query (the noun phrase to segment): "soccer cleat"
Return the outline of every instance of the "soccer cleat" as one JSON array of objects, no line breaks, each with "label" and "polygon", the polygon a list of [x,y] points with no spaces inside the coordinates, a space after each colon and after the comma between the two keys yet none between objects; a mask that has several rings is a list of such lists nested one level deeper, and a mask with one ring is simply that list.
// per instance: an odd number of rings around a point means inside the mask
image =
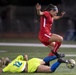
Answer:
[{"label": "soccer cleat", "polygon": [[58,62],[63,63],[68,63],[68,60],[62,59],[64,58],[60,58],[59,57]]},{"label": "soccer cleat", "polygon": [[65,57],[65,54],[59,54],[61,53],[50,51],[58,57],[56,58],[61,58]]},{"label": "soccer cleat", "polygon": [[57,52],[54,54],[58,57],[56,58],[61,58],[65,57],[65,54],[60,54]]}]

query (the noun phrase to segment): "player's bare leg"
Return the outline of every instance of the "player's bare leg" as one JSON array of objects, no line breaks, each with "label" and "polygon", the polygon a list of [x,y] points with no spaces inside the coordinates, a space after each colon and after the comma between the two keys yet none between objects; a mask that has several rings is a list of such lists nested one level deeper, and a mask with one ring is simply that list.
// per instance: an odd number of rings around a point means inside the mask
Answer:
[{"label": "player's bare leg", "polygon": [[60,52],[55,52],[55,54],[52,52],[54,48],[55,44],[55,42],[51,42],[53,43],[49,43],[51,44],[47,46],[51,49],[51,51],[48,56],[58,55],[56,56],[60,57],[65,57],[65,55],[63,54],[58,53]]},{"label": "player's bare leg", "polygon": [[45,73],[49,72],[53,72],[59,67],[61,63],[67,63],[68,61],[61,58],[62,59],[57,59],[59,60],[51,65],[53,66],[49,66],[41,65],[37,68],[36,72],[45,72]]},{"label": "player's bare leg", "polygon": [[63,38],[60,36],[56,34],[52,34],[51,38],[49,40],[50,43],[51,41],[50,45],[47,46],[50,47],[52,50],[53,51],[49,53],[49,56],[55,55],[53,54],[56,53],[61,45],[62,41],[63,43]]},{"label": "player's bare leg", "polygon": [[37,72],[43,73],[46,72],[44,73],[51,72],[50,69],[50,67],[49,66],[41,65],[37,68]]}]

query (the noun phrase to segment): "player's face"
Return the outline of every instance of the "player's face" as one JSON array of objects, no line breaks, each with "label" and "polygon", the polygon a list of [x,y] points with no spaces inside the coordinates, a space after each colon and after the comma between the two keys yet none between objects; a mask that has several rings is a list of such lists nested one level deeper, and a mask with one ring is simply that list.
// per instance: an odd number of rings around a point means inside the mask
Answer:
[{"label": "player's face", "polygon": [[58,10],[54,11],[55,10],[51,10],[50,12],[52,16],[56,16],[58,14]]}]

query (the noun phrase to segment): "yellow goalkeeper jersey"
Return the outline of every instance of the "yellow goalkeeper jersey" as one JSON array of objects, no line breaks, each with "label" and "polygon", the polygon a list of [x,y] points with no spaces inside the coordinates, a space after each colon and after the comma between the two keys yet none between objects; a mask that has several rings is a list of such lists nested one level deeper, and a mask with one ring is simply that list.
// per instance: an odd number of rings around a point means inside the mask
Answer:
[{"label": "yellow goalkeeper jersey", "polygon": [[23,55],[20,55],[10,63],[9,64],[9,65],[4,68],[3,71],[4,72],[8,72],[17,73],[18,71],[18,73],[23,71],[25,69],[26,65],[26,61],[24,59]]}]

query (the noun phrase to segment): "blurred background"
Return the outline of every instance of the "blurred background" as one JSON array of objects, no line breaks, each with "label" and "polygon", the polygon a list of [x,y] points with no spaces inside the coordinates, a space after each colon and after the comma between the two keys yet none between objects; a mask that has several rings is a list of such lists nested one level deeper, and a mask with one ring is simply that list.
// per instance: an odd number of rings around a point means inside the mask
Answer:
[{"label": "blurred background", "polygon": [[[62,45],[59,50],[60,53],[64,53],[66,56],[65,58],[69,59],[71,58],[76,60],[76,0],[0,0],[0,58],[3,57],[9,57],[10,59],[14,59],[17,55],[22,54],[22,55],[26,54],[30,57],[28,58],[36,57],[43,58],[48,55],[48,54],[50,51],[50,49],[46,47],[43,47],[45,46],[40,44],[43,44],[39,41],[38,37],[39,27],[40,29],[39,20],[39,16],[37,16],[35,5],[38,3],[40,3],[42,5],[42,9],[43,9],[50,4],[58,5],[57,6],[59,10],[58,16],[63,11],[67,12],[66,13],[63,18],[62,18],[58,20],[54,21],[53,25],[52,32],[63,36],[64,40]],[[56,71],[53,75],[76,75],[76,67],[72,70],[67,69],[65,66],[65,64],[62,64],[60,68],[61,69],[57,69],[57,73]],[[47,75],[45,74],[47,73],[40,73],[36,74],[36,73],[31,75]],[[23,75],[25,74],[20,73],[20,74],[15,73],[17,74],[12,74],[13,75]],[[4,74],[2,73],[1,75],[12,75],[10,74],[12,73],[7,74],[9,73]],[[26,75],[30,75],[32,74],[28,74],[28,72]],[[47,74],[49,75],[51,74],[49,73]]]},{"label": "blurred background", "polygon": [[53,33],[56,33],[63,36],[65,41],[70,40],[76,41],[76,0],[0,0],[0,38],[36,38],[38,39],[39,25],[39,17],[37,16],[35,7],[36,3],[40,3],[42,5],[42,9],[46,7],[47,5],[52,4],[57,5],[59,10],[59,14],[63,11],[67,12],[66,13],[63,18],[60,19],[54,22],[52,30]]}]

